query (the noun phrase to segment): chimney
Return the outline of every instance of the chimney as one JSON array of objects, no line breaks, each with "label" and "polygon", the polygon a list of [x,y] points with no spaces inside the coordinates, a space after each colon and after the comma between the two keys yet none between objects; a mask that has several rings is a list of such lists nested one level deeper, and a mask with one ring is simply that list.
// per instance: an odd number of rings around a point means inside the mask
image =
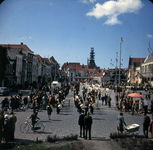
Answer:
[{"label": "chimney", "polygon": [[21,45],[23,45],[23,42],[21,42]]}]

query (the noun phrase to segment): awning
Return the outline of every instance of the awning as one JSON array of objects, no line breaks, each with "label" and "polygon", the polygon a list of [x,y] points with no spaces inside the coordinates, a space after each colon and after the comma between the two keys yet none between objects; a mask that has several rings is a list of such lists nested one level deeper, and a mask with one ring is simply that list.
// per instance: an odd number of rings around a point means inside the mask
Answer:
[{"label": "awning", "polygon": [[139,80],[135,80],[134,83],[137,83],[138,81]]},{"label": "awning", "polygon": [[137,77],[137,74],[135,74],[134,77]]}]

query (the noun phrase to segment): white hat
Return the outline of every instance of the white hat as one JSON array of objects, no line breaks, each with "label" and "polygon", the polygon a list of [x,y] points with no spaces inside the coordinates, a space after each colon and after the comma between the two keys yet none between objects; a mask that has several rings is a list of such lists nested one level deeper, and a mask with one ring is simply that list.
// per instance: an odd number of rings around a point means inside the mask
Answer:
[{"label": "white hat", "polygon": [[7,119],[8,119],[8,115],[7,114],[3,117]]}]

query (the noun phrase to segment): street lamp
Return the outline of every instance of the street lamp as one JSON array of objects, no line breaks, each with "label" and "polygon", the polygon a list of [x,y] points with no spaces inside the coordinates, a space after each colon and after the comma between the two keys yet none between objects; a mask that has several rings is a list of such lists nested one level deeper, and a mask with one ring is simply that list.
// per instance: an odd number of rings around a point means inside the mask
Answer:
[{"label": "street lamp", "polygon": [[120,76],[121,64],[121,45],[123,41],[123,37],[121,37],[120,46],[120,55],[119,68],[119,87],[120,85]]}]

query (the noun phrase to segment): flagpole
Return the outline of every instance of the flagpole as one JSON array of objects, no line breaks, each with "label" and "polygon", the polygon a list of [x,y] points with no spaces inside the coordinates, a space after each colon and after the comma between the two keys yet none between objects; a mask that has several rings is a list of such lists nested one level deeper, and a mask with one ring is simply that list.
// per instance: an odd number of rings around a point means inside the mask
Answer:
[{"label": "flagpole", "polygon": [[119,88],[120,86],[120,76],[121,64],[121,44],[123,41],[123,37],[121,37],[120,46],[120,55],[119,68]]}]

